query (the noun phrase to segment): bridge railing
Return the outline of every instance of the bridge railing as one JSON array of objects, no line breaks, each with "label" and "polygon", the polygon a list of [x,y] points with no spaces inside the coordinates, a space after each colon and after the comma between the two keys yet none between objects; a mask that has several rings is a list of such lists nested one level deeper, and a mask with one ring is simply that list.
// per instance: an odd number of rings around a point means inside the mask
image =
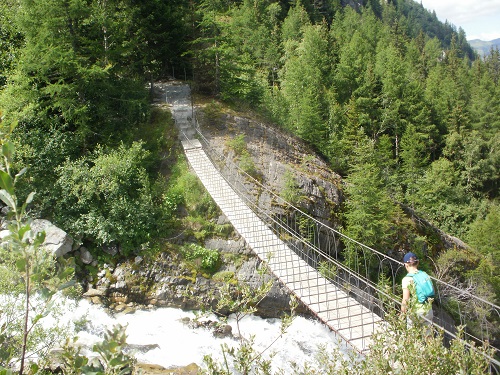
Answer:
[{"label": "bridge railing", "polygon": [[[382,317],[391,310],[399,310],[401,302],[401,280],[406,273],[403,263],[381,252],[364,245],[323,223],[286,201],[278,194],[271,191],[220,152],[211,147],[210,141],[204,136],[194,115],[198,138],[204,146],[204,150],[226,180],[251,209],[298,255],[311,266],[317,269],[323,276],[348,293],[360,303],[375,313]],[[465,338],[467,342],[481,343],[487,340],[496,353],[491,359],[493,372],[500,373],[499,349],[500,345],[500,307],[457,286],[431,276],[436,290],[436,297],[434,303],[434,318],[432,324],[444,332],[445,339],[450,340],[457,337],[456,325],[466,325]],[[272,204],[280,213],[271,214],[272,210],[260,203],[254,191],[264,191],[272,197]]]}]

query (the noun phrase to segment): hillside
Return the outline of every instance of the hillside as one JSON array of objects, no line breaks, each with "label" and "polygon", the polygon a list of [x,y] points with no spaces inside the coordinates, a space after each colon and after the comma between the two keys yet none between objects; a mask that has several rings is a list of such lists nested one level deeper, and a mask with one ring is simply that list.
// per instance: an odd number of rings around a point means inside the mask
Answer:
[{"label": "hillside", "polygon": [[[7,217],[18,252],[5,245],[0,256],[2,290],[17,295],[53,284],[41,279],[55,268],[47,258],[39,275],[30,272],[32,263],[25,248],[39,244],[39,238],[30,241],[30,217],[48,219],[69,234],[93,256],[90,264],[77,260],[75,268],[89,284],[115,285],[119,275],[111,275],[110,266],[126,258],[135,272],[140,262],[165,257],[157,266],[164,268],[185,261],[191,265],[180,270],[170,292],[182,303],[184,297],[177,288],[218,266],[219,242],[209,249],[210,240],[219,235],[224,242],[232,231],[179,152],[177,134],[169,113],[152,107],[146,83],[176,77],[190,82],[203,131],[217,150],[240,165],[248,174],[356,241],[391,256],[410,250],[422,258],[421,267],[456,288],[497,304],[500,299],[500,77],[498,53],[476,60],[462,30],[438,20],[414,0],[305,0],[301,1],[247,0],[41,1],[0,1],[0,114],[2,143],[2,211],[21,210]],[[0,325],[16,336],[15,341],[0,341],[0,372],[22,357],[22,320],[14,324]],[[414,356],[401,356],[408,364],[427,365],[436,352],[422,351],[417,344]],[[279,214],[287,214],[258,188],[250,195]],[[491,316],[495,313],[471,304],[465,312],[479,323],[478,313]],[[242,260],[240,247],[228,256],[228,267]],[[137,295],[144,296],[147,285],[137,274]],[[467,246],[457,241],[446,244],[442,232],[461,239]],[[387,273],[387,281],[399,287],[399,280]],[[211,268],[201,269],[200,252]],[[437,372],[433,369],[407,370],[411,373]],[[497,314],[489,331],[499,330]],[[452,308],[463,299],[461,295],[451,302]],[[371,261],[360,254],[359,265]],[[71,277],[72,266],[61,277]],[[26,303],[26,323],[29,315],[30,303]],[[41,283],[31,284],[30,274]],[[236,271],[230,267],[222,278]]]},{"label": "hillside", "polygon": [[[345,187],[347,183],[316,151],[299,138],[271,122],[265,120],[260,116],[249,111],[240,112],[215,99],[197,95],[194,101],[201,132],[215,151],[232,162],[224,166],[233,177],[242,179],[245,185],[254,188],[248,190],[246,198],[263,208],[270,211],[271,215],[279,215],[284,213],[283,209],[274,203],[273,193],[280,196],[322,222],[336,229],[340,229],[344,226],[343,219],[343,211],[345,207]],[[466,248],[465,244],[460,240],[443,232],[420,216],[409,207],[402,205],[403,209],[410,220],[414,222],[415,229],[422,235],[433,235],[436,247],[442,250],[454,248]],[[237,176],[244,171],[256,179],[243,176]],[[241,170],[235,170],[238,165]]]},{"label": "hillside", "polygon": [[[340,222],[347,235],[386,253],[409,249],[435,261],[445,257],[434,233],[421,233],[407,217],[417,216],[443,231],[466,242],[473,250],[469,253],[459,252],[463,267],[447,275],[453,279],[464,273],[474,275],[487,290],[500,288],[489,279],[497,277],[498,241],[488,229],[497,225],[499,191],[499,72],[494,59],[470,61],[464,34],[450,25],[437,22],[437,18],[413,0],[388,1],[364,1],[353,7],[353,1],[295,3],[266,0],[244,1],[205,1],[139,2],[129,7],[120,2],[108,2],[116,17],[103,19],[99,3],[87,10],[80,2],[70,15],[61,3],[32,4],[23,0],[17,5],[27,12],[3,6],[0,39],[9,46],[15,64],[0,67],[6,86],[1,88],[0,97],[8,122],[17,123],[12,138],[19,147],[17,166],[29,166],[29,184],[21,181],[19,187],[25,195],[36,190],[31,213],[52,220],[98,254],[105,249],[118,247],[124,254],[137,254],[144,244],[160,240],[168,231],[175,231],[176,209],[184,198],[171,188],[170,160],[160,160],[166,155],[173,155],[170,140],[162,136],[168,121],[149,109],[145,82],[175,75],[192,82],[193,91],[236,108],[249,109],[302,142],[310,150],[320,156],[325,165],[342,178],[343,201],[335,207],[339,215],[328,220]],[[157,173],[161,165],[168,181],[158,182]],[[113,30],[113,43],[106,45],[108,35],[102,30]],[[493,264],[486,263],[484,254],[493,254]],[[257,147],[248,142],[250,156]],[[304,156],[296,165],[307,165]]]},{"label": "hillside", "polygon": [[469,43],[474,50],[482,57],[488,54],[489,54],[490,50],[493,49],[500,49],[500,38],[489,41],[483,41],[478,39],[470,40]]}]

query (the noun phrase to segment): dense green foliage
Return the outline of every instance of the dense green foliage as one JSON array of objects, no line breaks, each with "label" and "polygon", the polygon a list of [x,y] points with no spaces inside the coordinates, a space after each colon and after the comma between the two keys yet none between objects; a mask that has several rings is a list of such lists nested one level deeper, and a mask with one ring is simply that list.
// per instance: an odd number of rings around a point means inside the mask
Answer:
[{"label": "dense green foliage", "polygon": [[213,273],[217,270],[220,265],[221,259],[219,251],[216,249],[207,249],[199,245],[193,243],[189,243],[183,250],[183,254],[185,259],[189,261],[195,261],[199,262],[200,268],[205,271]]},{"label": "dense green foliage", "polygon": [[[0,72],[6,83],[0,97],[9,117],[20,119],[14,139],[19,149],[19,163],[29,165],[29,184],[37,190],[36,211],[64,226],[80,237],[101,244],[119,242],[132,249],[147,239],[147,227],[157,231],[172,212],[158,210],[149,221],[137,213],[150,201],[163,208],[162,195],[153,188],[159,150],[148,145],[154,139],[141,137],[143,125],[150,118],[144,81],[180,69],[192,73],[197,88],[213,92],[228,100],[253,104],[285,128],[303,138],[328,159],[335,170],[348,178],[345,224],[347,232],[371,246],[381,249],[408,245],[409,231],[394,230],[394,224],[401,221],[401,213],[390,204],[394,200],[407,206],[448,233],[464,238],[474,238],[475,223],[497,209],[500,152],[494,146],[498,140],[499,86],[498,51],[483,59],[473,57],[462,30],[440,22],[420,5],[408,0],[385,3],[370,0],[355,10],[341,1],[291,3],[262,0],[237,2],[216,0],[136,3],[116,0],[103,2],[80,1],[37,3],[27,0],[3,2],[1,41],[8,56]],[[142,160],[131,167],[106,169],[103,165],[121,157]],[[372,206],[359,202],[365,185],[377,194]],[[115,174],[115,187],[94,179],[108,173]],[[359,233],[369,220],[374,227],[372,233]],[[130,215],[134,205],[136,214],[119,228],[115,225]],[[90,191],[106,200],[104,205],[90,195]],[[132,142],[143,139],[142,152]],[[85,188],[88,194],[74,205]],[[115,211],[120,205],[118,197],[129,202]]]},{"label": "dense green foliage", "polygon": [[0,92],[0,104],[7,119],[16,119],[20,122],[11,137],[18,150],[15,164],[29,167],[26,182],[17,188],[22,194],[34,190],[38,193],[33,201],[32,214],[49,219],[91,247],[105,245],[117,245],[126,252],[134,250],[167,230],[175,207],[164,200],[165,183],[157,177],[162,155],[169,154],[172,144],[166,141],[167,130],[173,126],[171,120],[151,113],[145,81],[155,79],[167,70],[175,70],[173,59],[166,59],[166,55],[176,55],[176,67],[182,67],[181,49],[186,4],[182,1],[137,3],[126,1],[52,1],[40,3],[27,0],[1,2],[0,42],[3,46],[0,70],[0,85],[6,84]]},{"label": "dense green foliage", "polygon": [[[480,260],[487,255],[478,248],[479,230],[486,243],[496,243],[494,230],[484,230],[483,222],[498,215],[500,156],[498,148],[500,105],[499,70],[500,63],[498,50],[485,58],[474,56],[462,30],[451,25],[438,23],[436,17],[412,1],[383,2],[369,1],[359,9],[335,7],[343,2],[298,2],[293,5],[267,0],[244,1],[236,3],[205,0],[201,4],[194,54],[195,77],[201,89],[207,85],[224,99],[229,99],[234,103],[249,102],[282,126],[305,140],[330,162],[334,170],[346,177],[346,198],[343,215],[345,233],[367,245],[383,251],[409,248],[436,258],[443,252],[439,242],[418,230],[399,209],[400,204],[447,233],[469,241],[474,248],[467,273],[487,262],[491,275],[482,277],[495,285],[500,272],[496,263]],[[496,287],[496,298],[500,297],[500,290]]]},{"label": "dense green foliage", "polygon": [[64,162],[56,171],[58,178],[55,185],[59,198],[54,204],[56,222],[65,223],[65,227],[79,237],[90,237],[98,245],[118,243],[126,250],[132,250],[157,235],[154,229],[162,228],[171,215],[169,207],[164,207],[160,189],[155,189],[143,164],[148,155],[141,143],[135,142],[128,149],[123,145],[107,153],[101,148],[97,148],[92,155],[77,160]]},{"label": "dense green foliage", "polygon": [[[412,0],[350,2],[342,0],[179,0],[169,1],[93,0],[37,1],[29,0],[0,0],[0,108],[5,109],[6,118],[20,120],[10,139],[18,152],[12,160],[12,175],[28,165],[27,178],[16,185],[17,194],[33,198],[31,215],[50,219],[95,251],[102,246],[119,245],[125,252],[140,251],[142,245],[164,236],[174,225],[179,204],[200,213],[183,221],[198,241],[217,229],[211,221],[217,210],[193,176],[173,169],[168,185],[158,175],[163,155],[171,153],[172,145],[163,137],[174,133],[169,119],[152,116],[146,82],[169,75],[193,78],[194,87],[237,105],[252,106],[277,124],[305,140],[346,179],[341,217],[344,233],[380,251],[396,251],[404,247],[434,258],[439,277],[464,285],[474,278],[474,293],[497,303],[500,297],[499,241],[498,237],[500,161],[500,53],[496,49],[484,58],[474,56],[462,30],[437,21],[437,17]],[[469,242],[470,250],[444,252],[436,239],[420,231],[401,209],[407,209],[446,232]],[[230,146],[243,151],[237,156],[248,172],[256,173],[250,159],[237,138]],[[292,180],[288,180],[289,194],[299,202]],[[450,259],[457,261],[448,267],[441,266]]]}]

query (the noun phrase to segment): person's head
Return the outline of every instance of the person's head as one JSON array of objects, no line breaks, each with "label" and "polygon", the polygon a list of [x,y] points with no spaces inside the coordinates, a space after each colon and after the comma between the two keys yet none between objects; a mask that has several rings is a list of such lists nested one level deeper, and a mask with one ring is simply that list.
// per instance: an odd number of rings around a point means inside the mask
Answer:
[{"label": "person's head", "polygon": [[404,255],[403,262],[404,263],[406,268],[411,267],[418,267],[419,260],[418,259],[417,255],[411,252],[409,252]]}]

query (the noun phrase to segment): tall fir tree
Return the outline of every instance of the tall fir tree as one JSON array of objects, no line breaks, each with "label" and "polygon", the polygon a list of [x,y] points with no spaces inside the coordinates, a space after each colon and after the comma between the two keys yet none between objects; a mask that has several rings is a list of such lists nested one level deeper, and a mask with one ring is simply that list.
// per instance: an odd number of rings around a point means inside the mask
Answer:
[{"label": "tall fir tree", "polygon": [[327,133],[327,121],[328,115],[327,104],[327,90],[330,80],[330,75],[328,57],[329,45],[326,37],[327,33],[326,26],[322,25],[305,27],[303,39],[294,52],[288,58],[283,69],[281,82],[283,95],[288,105],[289,111],[289,120],[287,126],[304,139],[322,149],[321,141],[326,139]]},{"label": "tall fir tree", "polygon": [[[397,208],[388,196],[383,182],[382,173],[375,151],[374,142],[366,137],[361,128],[358,129],[354,144],[353,157],[345,189],[347,195],[345,205],[345,234],[359,242],[383,252],[393,248],[397,243],[397,233],[394,223],[396,216],[400,215]],[[352,261],[355,250],[348,248],[346,254],[347,262]]]}]

